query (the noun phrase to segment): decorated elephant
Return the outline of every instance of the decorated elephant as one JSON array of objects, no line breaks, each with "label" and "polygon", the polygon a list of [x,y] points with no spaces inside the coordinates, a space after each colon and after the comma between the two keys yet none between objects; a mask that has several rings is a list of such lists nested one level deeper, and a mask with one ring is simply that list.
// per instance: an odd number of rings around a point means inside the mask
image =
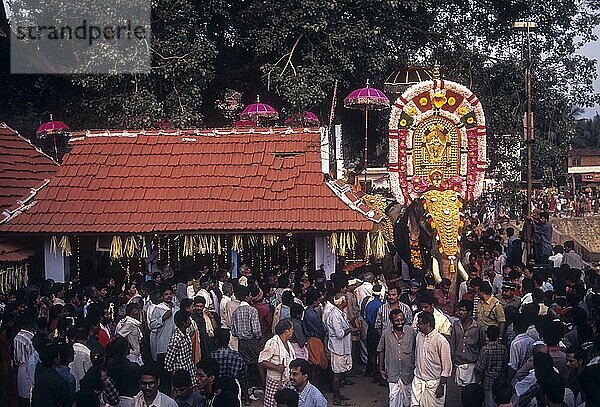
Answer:
[{"label": "decorated elephant", "polygon": [[[431,202],[427,203],[426,197],[412,201],[409,206],[398,210],[402,206],[395,204],[388,208],[388,215],[392,219],[394,227],[394,245],[400,258],[408,265],[410,276],[418,281],[432,280],[439,283],[444,275],[449,278],[455,285],[457,273],[464,279],[468,278],[460,260],[459,247],[457,243],[459,239],[454,240],[453,235],[455,230],[453,225],[461,225],[460,214],[458,222],[452,217],[443,218],[437,223],[435,219],[439,218],[438,209],[432,208],[436,218],[426,209],[434,207]],[[457,213],[460,206],[456,204],[456,209],[451,212]],[[442,224],[443,233],[437,232]],[[460,236],[460,230],[456,233]]]},{"label": "decorated elephant", "polygon": [[407,89],[396,101],[392,107],[389,126],[389,163],[390,187],[400,209],[387,210],[394,223],[394,242],[400,256],[408,265],[412,275],[419,280],[429,274],[437,283],[445,276],[450,279],[454,288],[459,274],[466,280],[466,274],[460,262],[460,239],[463,222],[462,209],[464,202],[476,199],[482,192],[484,172],[486,167],[486,135],[485,120],[481,104],[475,95],[464,86],[434,76],[433,80],[421,82]]}]

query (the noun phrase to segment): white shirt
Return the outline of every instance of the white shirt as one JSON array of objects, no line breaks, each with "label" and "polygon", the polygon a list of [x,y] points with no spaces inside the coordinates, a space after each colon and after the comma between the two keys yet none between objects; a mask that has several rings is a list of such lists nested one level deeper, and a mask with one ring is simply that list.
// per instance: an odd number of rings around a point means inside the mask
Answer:
[{"label": "white shirt", "polygon": [[17,388],[19,397],[29,399],[31,396],[31,391],[33,384],[28,378],[26,372],[26,368],[30,357],[34,351],[33,344],[32,346],[33,332],[23,329],[15,336],[13,343],[13,359],[16,364],[18,364],[17,383]]},{"label": "white shirt", "polygon": [[468,282],[466,281],[464,281],[460,283],[459,288],[458,301],[462,300],[462,298],[464,295],[468,290]]},{"label": "white shirt", "polygon": [[552,261],[553,263],[553,267],[558,268],[561,266],[563,258],[563,253],[556,253],[555,255],[549,256],[548,260]]},{"label": "white shirt", "polygon": [[[440,311],[436,308],[434,308],[433,316],[434,316],[435,325],[434,330],[445,336],[450,337],[452,330],[452,325],[447,317]],[[417,322],[419,314],[424,311],[421,311],[413,317],[413,321],[412,326],[415,331],[417,331]]]},{"label": "white shirt", "polygon": [[80,387],[79,381],[81,380],[87,371],[92,366],[90,354],[90,349],[86,345],[79,343],[75,342],[73,345],[74,355],[74,360],[69,364],[70,372],[74,376],[76,383],[76,391],[78,391]]},{"label": "white shirt", "polygon": [[361,285],[356,288],[354,294],[355,294],[357,299],[357,303],[360,305],[364,299],[364,298],[368,297],[372,295],[373,285],[372,283],[368,282],[363,282]]},{"label": "white shirt", "polygon": [[494,269],[495,273],[501,275],[503,266],[506,264],[506,254],[504,253],[502,253],[498,258],[494,260]]},{"label": "white shirt", "polygon": [[351,355],[351,336],[349,333],[344,335],[346,330],[350,327],[345,313],[335,306],[334,305],[327,316],[325,326],[328,332],[328,336],[327,347],[329,351],[338,355]]},{"label": "white shirt", "polygon": [[509,357],[509,367],[516,371],[519,370],[531,355],[531,350],[534,342],[535,342],[533,338],[526,333],[522,333],[517,335],[513,340],[510,346]]},{"label": "white shirt", "polygon": [[178,407],[177,402],[168,396],[164,394],[159,391],[157,395],[151,404],[146,403],[142,392],[140,392],[135,396],[134,401],[134,406],[137,407]]},{"label": "white shirt", "polygon": [[150,318],[150,332],[149,336],[150,342],[150,346],[153,360],[157,361],[157,355],[167,352],[168,345],[174,329],[174,315],[179,309],[176,305],[171,308],[172,313],[170,317],[163,321],[162,317],[169,309],[168,305],[163,302],[155,307]]},{"label": "white shirt", "polygon": [[328,301],[327,300],[323,306],[322,321],[326,329],[326,331],[328,331],[327,324],[327,319],[329,315],[334,308],[337,308],[330,302]]},{"label": "white shirt", "polygon": [[221,320],[222,324],[221,327],[225,329],[229,329],[227,322],[225,320],[226,311],[226,306],[229,301],[231,301],[231,297],[227,296],[228,295],[223,294],[219,305],[220,311],[219,315],[221,316]]}]

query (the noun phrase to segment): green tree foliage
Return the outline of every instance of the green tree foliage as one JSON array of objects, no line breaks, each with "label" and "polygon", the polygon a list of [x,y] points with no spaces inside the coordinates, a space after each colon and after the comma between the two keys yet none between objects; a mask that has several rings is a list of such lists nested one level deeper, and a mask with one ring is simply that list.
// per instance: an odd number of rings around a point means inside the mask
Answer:
[{"label": "green tree foliage", "polygon": [[582,119],[577,121],[575,135],[572,140],[572,146],[574,149],[595,148],[600,148],[600,114],[596,114],[592,119]]},{"label": "green tree foliage", "polygon": [[[227,88],[243,92],[243,103],[250,103],[258,93],[286,117],[294,111],[312,109],[327,124],[334,83],[338,82],[337,122],[343,122],[347,147],[356,157],[361,155],[363,139],[361,112],[343,110],[341,100],[351,90],[364,85],[367,78],[381,89],[388,74],[409,62],[431,67],[438,60],[444,77],[470,87],[482,101],[487,117],[491,171],[502,175],[506,160],[521,161],[494,153],[506,139],[498,135],[521,135],[526,100],[523,72],[530,51],[533,76],[533,108],[536,118],[535,177],[551,181],[566,168],[566,150],[575,132],[574,107],[591,105],[600,101],[592,86],[595,73],[594,62],[574,53],[583,44],[594,39],[592,30],[600,21],[598,0],[525,0],[227,0],[153,0],[153,71],[148,76],[120,75],[97,77],[39,77],[32,81],[9,80],[9,91],[2,95],[2,104],[10,107],[6,120],[19,127],[24,117],[41,119],[50,110],[74,127],[149,127],[161,119],[167,119],[177,126],[222,126],[231,124],[214,106]],[[372,114],[370,150],[386,135],[387,113]],[[515,20],[535,20],[540,28],[530,36],[530,47],[522,34],[511,29]],[[552,163],[553,175],[548,175],[548,163]]]}]

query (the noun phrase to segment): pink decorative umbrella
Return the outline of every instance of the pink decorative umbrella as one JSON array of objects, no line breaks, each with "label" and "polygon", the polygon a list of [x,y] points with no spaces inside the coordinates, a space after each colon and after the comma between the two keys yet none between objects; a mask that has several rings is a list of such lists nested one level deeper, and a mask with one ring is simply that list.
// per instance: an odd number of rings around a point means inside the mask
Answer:
[{"label": "pink decorative umbrella", "polygon": [[243,111],[240,116],[242,120],[252,120],[257,127],[261,120],[265,121],[270,120],[277,120],[279,116],[278,112],[271,106],[267,104],[260,102],[258,94],[257,96],[257,101],[247,106]]},{"label": "pink decorative umbrella", "polygon": [[44,123],[40,125],[36,131],[37,136],[43,136],[51,134],[63,133],[67,130],[69,130],[69,126],[64,123],[65,122],[59,121],[50,121]]},{"label": "pink decorative umbrella", "polygon": [[58,152],[57,143],[56,139],[57,135],[66,133],[69,129],[68,125],[61,121],[54,121],[51,113],[50,117],[50,121],[44,123],[40,125],[36,131],[36,135],[41,138],[48,136],[53,136],[53,141],[55,154],[55,158],[58,162]]},{"label": "pink decorative umbrella", "polygon": [[368,137],[368,110],[381,110],[389,108],[390,102],[383,92],[375,88],[370,87],[368,79],[365,87],[352,91],[344,100],[344,106],[351,109],[364,110],[365,116],[365,132],[364,155],[365,190],[366,192],[367,175],[366,171],[367,167]]},{"label": "pink decorative umbrella", "polygon": [[299,113],[295,113],[287,119],[285,120],[285,124],[289,125],[312,126],[319,126],[320,122],[317,116],[313,113],[309,111],[304,111]]}]

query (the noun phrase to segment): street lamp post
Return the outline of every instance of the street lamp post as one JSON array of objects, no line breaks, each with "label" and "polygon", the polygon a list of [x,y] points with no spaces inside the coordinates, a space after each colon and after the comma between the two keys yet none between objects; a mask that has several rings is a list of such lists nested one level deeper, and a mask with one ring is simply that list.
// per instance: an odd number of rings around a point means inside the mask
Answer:
[{"label": "street lamp post", "polygon": [[[513,29],[522,32],[526,34],[527,48],[527,61],[524,70],[524,76],[527,100],[526,109],[523,120],[525,137],[525,142],[527,150],[527,216],[531,218],[532,212],[532,194],[533,190],[532,181],[532,145],[534,141],[534,121],[532,109],[531,69],[532,62],[531,51],[531,32],[538,28],[537,23],[530,21],[516,21],[513,25]],[[532,253],[532,229],[531,222],[527,222],[526,238],[527,244],[527,252],[528,258]]]}]

